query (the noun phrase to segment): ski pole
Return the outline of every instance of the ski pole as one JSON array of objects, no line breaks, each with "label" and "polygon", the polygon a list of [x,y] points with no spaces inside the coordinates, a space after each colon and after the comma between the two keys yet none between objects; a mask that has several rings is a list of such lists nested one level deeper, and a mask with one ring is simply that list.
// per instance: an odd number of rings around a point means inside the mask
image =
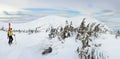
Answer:
[{"label": "ski pole", "polygon": [[14,39],[15,37],[14,41],[15,39],[15,44],[17,44],[16,37],[14,34]]}]

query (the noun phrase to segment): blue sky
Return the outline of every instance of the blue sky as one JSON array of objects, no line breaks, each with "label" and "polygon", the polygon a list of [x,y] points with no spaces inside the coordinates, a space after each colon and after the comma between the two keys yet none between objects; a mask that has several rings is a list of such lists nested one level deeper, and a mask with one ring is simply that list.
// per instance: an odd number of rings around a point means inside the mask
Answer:
[{"label": "blue sky", "polygon": [[120,7],[120,0],[12,0],[14,1],[8,0],[0,0],[0,4],[3,4],[16,7],[19,8],[42,8],[57,9],[63,9],[76,10],[86,14],[89,14],[97,11],[108,10],[113,10],[118,12],[120,10],[119,5]]},{"label": "blue sky", "polygon": [[[67,14],[77,15],[81,14],[79,15],[88,15],[92,16],[90,15],[97,17],[95,16],[100,17],[105,16],[107,17],[111,15],[115,15],[120,16],[118,13],[120,13],[120,7],[119,9],[120,4],[120,0],[12,0],[14,1],[8,0],[0,0],[0,5],[1,6],[2,6],[1,3],[2,4],[6,5],[11,6],[22,9],[26,9],[28,10],[40,12],[41,11],[47,13],[45,12],[51,13],[49,12],[53,13],[51,12],[56,13],[66,13],[64,14],[68,13]],[[0,8],[3,8],[4,6],[2,7],[0,7]]]},{"label": "blue sky", "polygon": [[70,10],[66,9],[68,10],[57,9],[45,8],[25,8],[24,10],[32,11],[33,12],[42,14],[42,13],[46,14],[50,14],[55,15],[53,14],[68,16],[66,17],[73,16],[85,15],[81,13],[78,11],[74,10]]}]

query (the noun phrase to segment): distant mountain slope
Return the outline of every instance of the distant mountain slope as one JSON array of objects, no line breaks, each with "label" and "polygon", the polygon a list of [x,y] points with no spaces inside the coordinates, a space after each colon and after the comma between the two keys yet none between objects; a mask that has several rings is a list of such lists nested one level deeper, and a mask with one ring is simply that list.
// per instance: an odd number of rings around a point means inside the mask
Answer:
[{"label": "distant mountain slope", "polygon": [[[66,19],[70,24],[70,22],[71,20],[74,25],[72,26],[79,26],[83,19],[84,18],[85,18],[85,22],[88,24],[89,23],[93,23],[100,24],[105,26],[105,28],[109,29],[106,25],[99,21],[94,18],[87,16],[80,16],[69,18],[62,17],[58,16],[53,16],[55,15],[51,16],[48,16],[42,17],[36,20],[25,22],[27,23],[17,23],[19,24],[15,23],[11,23],[12,26],[10,26],[14,29],[35,29],[35,27],[38,27],[47,28],[51,26],[57,27],[60,26],[65,26]],[[8,25],[7,23],[2,24],[2,21],[0,25],[2,25],[0,27],[4,26],[5,27],[6,27],[7,29]],[[24,20],[23,19],[23,21],[24,21]]]}]

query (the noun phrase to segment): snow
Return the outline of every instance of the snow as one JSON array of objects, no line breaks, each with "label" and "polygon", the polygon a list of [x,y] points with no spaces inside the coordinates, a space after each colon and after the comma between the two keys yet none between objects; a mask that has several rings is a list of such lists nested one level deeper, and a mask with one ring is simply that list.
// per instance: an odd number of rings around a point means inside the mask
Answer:
[{"label": "snow", "polygon": [[120,52],[119,54],[120,48],[119,46],[120,42],[119,44],[120,40],[119,41],[120,38],[116,39],[114,35],[107,34],[103,34],[102,38],[100,39],[104,38],[104,40],[100,41],[98,41],[102,43],[102,47],[101,47],[103,51],[103,48],[107,55],[108,54],[109,55],[109,59],[119,59],[120,57]]},{"label": "snow", "polygon": [[[29,35],[26,33],[17,33],[15,32],[14,42],[13,45],[9,46],[7,42],[8,42],[7,36],[6,32],[0,31],[0,59],[80,59],[76,51],[78,46],[80,46],[80,42],[76,42],[75,39],[75,37],[70,37],[66,39],[64,43],[61,43],[57,38],[49,39],[48,38],[48,33],[44,31],[51,26],[56,27],[61,26],[65,26],[65,21],[68,20],[68,22],[72,21],[74,26],[79,26],[83,18],[86,18],[86,24],[95,22],[99,24],[100,23],[104,24],[102,22],[98,21],[94,18],[87,16],[80,16],[71,18],[67,18],[56,16],[45,16],[47,17],[43,17],[36,20],[25,23],[18,23],[20,24],[13,23],[12,26],[13,29],[35,29],[35,27],[37,27],[41,26],[41,32],[39,33],[34,33]],[[110,57],[107,59],[119,59],[120,54],[119,52],[120,48],[119,45],[120,40],[115,38],[115,35],[108,33],[103,33],[105,34],[101,34],[99,38],[95,41],[102,44],[101,48],[100,46],[101,51],[104,51],[105,55]],[[53,49],[52,53],[45,55],[43,55],[41,54],[43,50],[49,47],[50,45]],[[9,24],[0,22],[0,28],[4,26],[6,30],[8,25]],[[106,27],[107,29],[107,26]]]}]

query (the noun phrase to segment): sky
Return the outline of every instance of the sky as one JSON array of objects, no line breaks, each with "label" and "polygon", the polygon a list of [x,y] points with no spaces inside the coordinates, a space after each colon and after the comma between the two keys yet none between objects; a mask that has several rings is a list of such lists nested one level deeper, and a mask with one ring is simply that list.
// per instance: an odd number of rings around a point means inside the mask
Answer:
[{"label": "sky", "polygon": [[65,9],[76,10],[82,12],[86,14],[88,14],[99,11],[106,10],[119,11],[120,10],[119,5],[120,7],[120,0],[0,0],[0,4],[2,4],[12,6],[18,8],[46,8],[59,9],[63,9],[61,10]]},{"label": "sky", "polygon": [[0,0],[0,10],[5,10],[9,11],[14,10],[12,11],[22,10],[37,11],[50,12],[57,13],[57,12],[61,13],[59,12],[63,13],[80,14],[80,15],[83,14],[97,17],[103,17],[103,15],[106,19],[106,17],[115,16],[115,17],[120,15],[120,7],[119,9],[120,4],[120,0]]},{"label": "sky", "polygon": [[100,17],[104,17],[102,16],[108,17],[112,17],[110,16],[116,15],[118,16],[120,12],[120,6],[119,8],[120,4],[120,0],[0,0],[0,11],[4,11],[2,10],[7,11],[5,10],[10,11],[25,10],[38,12],[39,11],[43,12],[46,13],[44,12],[59,13],[65,13],[75,15],[80,15],[82,14],[91,16]]}]

